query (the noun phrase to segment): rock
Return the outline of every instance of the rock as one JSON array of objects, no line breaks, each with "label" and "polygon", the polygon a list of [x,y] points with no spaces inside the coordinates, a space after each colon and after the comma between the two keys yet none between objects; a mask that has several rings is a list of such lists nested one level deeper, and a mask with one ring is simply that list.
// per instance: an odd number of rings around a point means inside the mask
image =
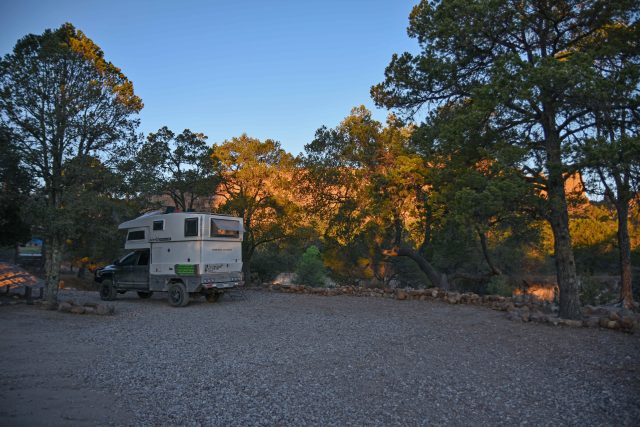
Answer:
[{"label": "rock", "polygon": [[96,306],[96,314],[101,315],[105,315],[109,314],[109,309],[106,305],[100,304]]},{"label": "rock", "polygon": [[397,300],[406,300],[408,295],[407,294],[404,290],[400,289],[399,289],[397,290],[396,291],[395,296]]},{"label": "rock", "polygon": [[559,323],[565,326],[574,327],[582,327],[582,322],[581,320],[567,319],[559,319]]},{"label": "rock", "polygon": [[57,310],[61,312],[70,312],[73,306],[70,303],[66,302],[61,302],[58,306]]},{"label": "rock", "polygon": [[84,314],[96,314],[96,309],[92,307],[89,307],[85,306],[84,309]]},{"label": "rock", "polygon": [[589,318],[583,320],[583,322],[582,322],[584,327],[588,327],[592,328],[594,327],[598,327],[599,323],[599,318],[597,317],[587,317]]},{"label": "rock", "polygon": [[530,320],[530,314],[528,310],[522,312],[521,317],[522,321],[527,322],[531,321]]},{"label": "rock", "polygon": [[634,319],[632,317],[628,316],[624,316],[619,322],[620,327],[623,331],[627,331],[628,332],[633,330],[635,325]]},{"label": "rock", "polygon": [[71,313],[76,314],[84,314],[85,312],[85,308],[81,306],[73,306],[70,310]]},{"label": "rock", "polygon": [[603,316],[607,316],[609,315],[609,311],[606,307],[596,306],[597,307],[591,306],[587,306],[592,315]]},{"label": "rock", "polygon": [[599,317],[599,326],[605,328],[606,328],[609,321],[609,319],[605,317],[601,317],[600,319]]},{"label": "rock", "polygon": [[547,324],[548,323],[554,326],[558,326],[560,324],[560,320],[559,318],[555,316],[548,315],[546,316],[547,320]]},{"label": "rock", "polygon": [[497,302],[492,305],[493,310],[506,311],[512,311],[516,309],[515,305],[509,301],[510,302],[505,301],[501,302]]},{"label": "rock", "polygon": [[612,320],[608,320],[607,323],[606,327],[609,329],[617,329],[619,328],[619,324],[618,321]]},{"label": "rock", "polygon": [[460,302],[461,296],[458,292],[448,292],[446,296],[446,301],[450,304],[457,304]]},{"label": "rock", "polygon": [[620,321],[621,319],[621,318],[620,314],[616,311],[611,311],[609,314],[609,320],[614,321]]},{"label": "rock", "polygon": [[515,321],[522,321],[522,319],[519,312],[517,311],[510,311],[512,312],[507,312],[506,317],[508,320]]},{"label": "rock", "polygon": [[542,313],[537,311],[533,311],[535,312],[530,313],[529,317],[531,322],[544,323],[546,320],[546,316]]}]

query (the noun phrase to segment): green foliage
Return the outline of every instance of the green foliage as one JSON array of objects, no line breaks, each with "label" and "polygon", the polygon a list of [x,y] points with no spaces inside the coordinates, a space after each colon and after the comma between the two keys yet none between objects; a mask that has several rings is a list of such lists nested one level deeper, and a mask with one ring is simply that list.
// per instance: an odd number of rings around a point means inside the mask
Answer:
[{"label": "green foliage", "polygon": [[133,162],[135,166],[131,175],[132,185],[148,197],[152,196],[165,195],[169,196],[178,210],[183,211],[192,210],[199,198],[203,198],[213,195],[220,178],[214,174],[212,156],[212,149],[206,143],[207,137],[200,133],[195,133],[187,129],[177,135],[165,126],[154,133],[149,134],[146,141],[137,152]]},{"label": "green foliage", "polygon": [[487,285],[486,294],[497,295],[508,297],[512,296],[513,289],[507,277],[503,276],[493,276],[489,281]]},{"label": "green foliage", "polygon": [[257,275],[258,279],[261,283],[272,281],[281,273],[294,271],[300,259],[300,250],[297,245],[272,243],[259,247],[254,254],[251,261],[251,267],[252,273]]},{"label": "green foliage", "polygon": [[582,276],[581,281],[580,298],[582,305],[595,305],[608,304],[617,297],[603,281],[591,276]]},{"label": "green foliage", "polygon": [[[377,105],[395,109],[410,118],[425,105],[432,115],[441,115],[449,109],[468,108],[478,120],[464,120],[461,127],[455,126],[454,132],[474,145],[476,133],[482,136],[486,128],[492,146],[506,145],[522,151],[521,159],[512,165],[516,176],[521,176],[533,189],[546,191],[545,197],[541,197],[537,213],[549,220],[556,240],[556,263],[560,277],[560,316],[574,318],[580,315],[574,283],[577,277],[570,239],[564,238],[568,233],[568,213],[564,183],[566,175],[574,171],[572,161],[576,154],[576,142],[593,135],[599,121],[592,104],[587,103],[593,93],[606,93],[606,78],[599,70],[610,69],[610,64],[630,59],[637,64],[637,2],[633,0],[610,1],[598,0],[586,4],[580,0],[566,0],[550,2],[526,1],[516,4],[507,0],[422,0],[411,12],[408,33],[419,42],[419,54],[394,54],[385,72],[385,81],[372,88],[371,93]],[[623,78],[617,82],[637,94],[637,79]]]},{"label": "green foliage", "polygon": [[297,172],[294,158],[282,148],[277,141],[269,140],[263,141],[243,135],[213,146],[212,157],[215,173],[220,182],[214,192],[222,202],[217,208],[221,212],[232,214],[243,218],[245,230],[243,245],[243,258],[246,276],[250,275],[249,270],[253,255],[258,247],[271,242],[275,242],[295,236],[299,230],[300,218],[300,210],[294,199],[293,182]]},{"label": "green foliage", "polygon": [[28,199],[29,193],[34,184],[32,178],[22,166],[20,156],[10,138],[8,130],[0,127],[0,230],[0,246],[7,246],[26,242],[31,237],[30,226],[25,220],[25,204]]},{"label": "green foliage", "polygon": [[59,269],[66,239],[73,233],[74,223],[72,210],[76,195],[83,192],[84,167],[97,158],[111,166],[119,145],[134,134],[138,122],[134,117],[143,107],[141,99],[134,94],[133,85],[118,67],[105,60],[102,50],[79,30],[67,23],[55,30],[47,30],[41,35],[30,34],[19,40],[11,53],[4,56],[0,62],[0,119],[9,132],[17,150],[22,154],[21,163],[40,187],[36,192],[39,196],[39,209],[30,212],[38,219],[34,223],[41,224],[45,243],[47,297],[50,303],[56,302]]},{"label": "green foliage", "polygon": [[319,249],[315,246],[310,246],[304,253],[296,268],[296,279],[297,283],[303,284],[315,287],[324,286],[326,281],[326,272]]}]

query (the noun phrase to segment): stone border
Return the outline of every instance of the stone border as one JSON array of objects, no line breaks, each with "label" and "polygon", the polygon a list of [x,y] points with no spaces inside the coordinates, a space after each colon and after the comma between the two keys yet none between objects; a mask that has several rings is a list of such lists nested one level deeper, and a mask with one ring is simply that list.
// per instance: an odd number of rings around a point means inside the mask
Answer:
[{"label": "stone border", "polygon": [[496,295],[480,295],[473,293],[463,293],[447,291],[439,288],[421,289],[365,288],[352,286],[345,286],[333,288],[318,288],[302,285],[288,285],[272,284],[261,288],[273,292],[277,292],[326,296],[346,295],[364,297],[376,297],[400,300],[440,301],[450,304],[461,304],[483,306],[494,310],[506,312],[506,317],[510,320],[524,322],[534,322],[554,326],[583,327],[598,327],[632,333],[640,328],[640,314],[615,306],[587,306],[583,308],[583,320],[562,319],[556,315],[557,307],[552,304],[538,301],[528,295],[523,295],[512,297],[507,297]]}]

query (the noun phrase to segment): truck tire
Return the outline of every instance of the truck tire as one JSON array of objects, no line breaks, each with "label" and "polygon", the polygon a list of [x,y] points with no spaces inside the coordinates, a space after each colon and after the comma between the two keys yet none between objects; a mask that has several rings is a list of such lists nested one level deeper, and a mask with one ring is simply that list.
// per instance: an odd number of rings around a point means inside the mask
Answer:
[{"label": "truck tire", "polygon": [[138,291],[137,293],[140,299],[147,299],[151,297],[153,294],[153,292],[151,291]]},{"label": "truck tire", "polygon": [[210,303],[214,303],[217,302],[222,295],[224,293],[220,292],[212,291],[214,292],[210,292],[206,293],[205,298],[206,296],[206,301]]},{"label": "truck tire", "polygon": [[111,301],[115,300],[117,295],[117,291],[111,279],[109,278],[104,278],[101,283],[99,292],[101,299],[107,301]]},{"label": "truck tire", "polygon": [[186,306],[189,302],[189,295],[184,284],[180,282],[175,282],[170,285],[168,291],[168,300],[171,306],[178,307],[182,307]]}]

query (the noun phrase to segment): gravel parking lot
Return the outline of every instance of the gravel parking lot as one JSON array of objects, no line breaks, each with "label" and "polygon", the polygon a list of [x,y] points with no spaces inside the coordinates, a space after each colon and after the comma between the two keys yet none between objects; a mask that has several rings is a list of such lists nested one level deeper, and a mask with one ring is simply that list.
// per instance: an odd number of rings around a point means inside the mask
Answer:
[{"label": "gravel parking lot", "polygon": [[[446,305],[436,302],[387,300],[378,298],[326,297],[246,291],[246,299],[226,297],[212,305],[200,299],[185,308],[170,308],[162,295],[141,301],[133,294],[118,297],[115,316],[86,316],[46,311],[24,305],[0,307],[0,320],[3,330],[0,354],[4,369],[0,381],[0,425],[436,425],[521,424],[544,425],[637,425],[640,418],[640,336],[604,330],[567,328],[509,322],[503,314],[479,307]],[[95,293],[64,291],[62,297],[85,301],[99,301]]]}]

